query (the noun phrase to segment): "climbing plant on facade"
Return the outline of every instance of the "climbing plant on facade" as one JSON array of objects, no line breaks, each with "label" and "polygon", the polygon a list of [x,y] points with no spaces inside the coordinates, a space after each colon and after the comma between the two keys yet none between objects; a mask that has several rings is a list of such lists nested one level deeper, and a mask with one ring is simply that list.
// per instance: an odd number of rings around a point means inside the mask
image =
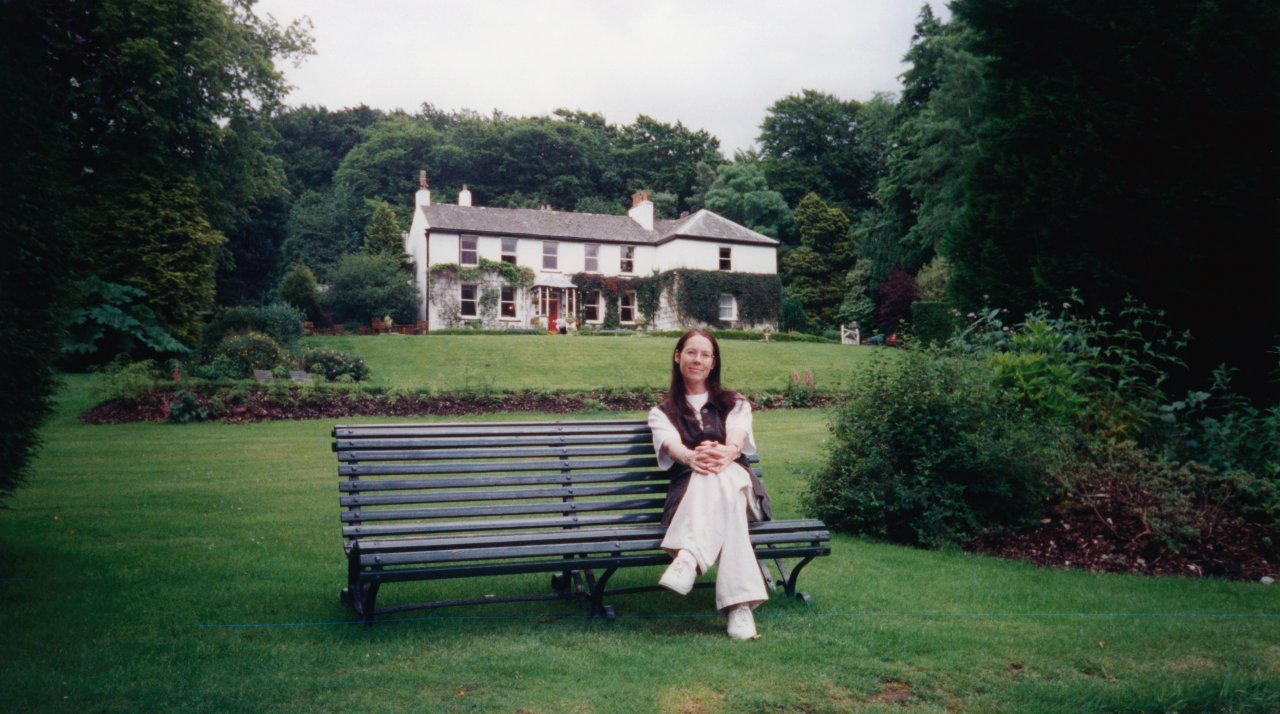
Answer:
[{"label": "climbing plant on facade", "polygon": [[535,276],[532,268],[481,258],[475,267],[463,267],[453,263],[432,264],[428,271],[429,296],[436,307],[436,314],[446,328],[461,326],[459,285],[466,283],[475,283],[478,287],[477,301],[478,317],[489,323],[497,319],[502,286],[526,290],[533,286]]}]

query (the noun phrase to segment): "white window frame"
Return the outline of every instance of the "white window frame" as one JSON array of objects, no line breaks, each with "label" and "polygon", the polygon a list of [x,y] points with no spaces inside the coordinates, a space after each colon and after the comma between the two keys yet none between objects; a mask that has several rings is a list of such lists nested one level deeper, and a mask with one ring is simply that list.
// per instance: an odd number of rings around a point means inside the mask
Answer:
[{"label": "white window frame", "polygon": [[[636,293],[631,291],[623,291],[619,297],[619,321],[623,324],[634,324],[637,307],[636,300]],[[623,317],[624,311],[629,309],[631,313],[630,320]]]},{"label": "white window frame", "polygon": [[[726,293],[719,295],[718,315],[721,322],[736,322],[738,319],[738,308],[736,296]],[[726,317],[726,306],[728,309],[728,314]]]},{"label": "white window frame", "polygon": [[501,238],[501,254],[500,258],[502,262],[513,264],[517,264],[517,239],[513,238]]},{"label": "white window frame", "polygon": [[500,288],[500,310],[499,314],[501,319],[508,320],[518,319],[517,300],[517,291],[515,287],[511,286],[504,286]]},{"label": "white window frame", "polygon": [[[601,291],[597,290],[584,291],[583,300],[583,316],[584,322],[591,324],[598,324],[603,322],[603,311],[601,307]],[[589,316],[587,309],[594,309],[594,317]]]},{"label": "white window frame", "polygon": [[[478,245],[479,240],[477,235],[460,235],[459,240],[459,264],[465,266],[474,266],[478,265],[479,256]],[[466,257],[469,252],[473,259],[469,262]],[[473,246],[468,250],[467,245],[469,241]]]},{"label": "white window frame", "polygon": [[[459,316],[465,318],[478,318],[479,288],[478,284],[467,283],[459,285]],[[466,296],[469,288],[472,296],[469,300]],[[467,304],[470,303],[471,313],[466,312]]]},{"label": "white window frame", "polygon": [[558,272],[558,254],[559,242],[555,241],[542,241],[542,270],[548,272]]},{"label": "white window frame", "polygon": [[634,273],[634,268],[635,246],[631,246],[623,245],[620,250],[620,272],[625,274]]},{"label": "white window frame", "polygon": [[599,273],[599,250],[600,246],[597,244],[584,244],[584,272]]},{"label": "white window frame", "polygon": [[721,246],[719,249],[719,270],[724,271],[732,271],[732,248],[727,246]]}]

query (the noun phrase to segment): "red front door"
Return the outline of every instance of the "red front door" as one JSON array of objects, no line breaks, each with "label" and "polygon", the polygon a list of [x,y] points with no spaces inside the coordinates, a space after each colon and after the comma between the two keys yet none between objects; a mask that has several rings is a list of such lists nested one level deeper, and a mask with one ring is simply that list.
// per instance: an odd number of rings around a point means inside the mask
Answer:
[{"label": "red front door", "polygon": [[560,299],[558,291],[552,291],[548,301],[548,324],[549,332],[554,334],[558,332],[558,324],[560,304]]}]

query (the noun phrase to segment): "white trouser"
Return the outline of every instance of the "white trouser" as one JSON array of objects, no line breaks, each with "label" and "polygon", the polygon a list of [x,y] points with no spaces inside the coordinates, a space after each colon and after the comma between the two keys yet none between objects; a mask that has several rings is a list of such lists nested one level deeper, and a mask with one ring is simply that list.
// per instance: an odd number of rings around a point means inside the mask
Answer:
[{"label": "white trouser", "polygon": [[719,565],[716,580],[716,608],[724,610],[745,602],[753,607],[768,599],[764,578],[751,546],[748,530],[749,504],[754,502],[749,474],[735,462],[718,474],[711,476],[693,474],[661,545],[673,555],[682,549],[695,558],[700,573],[706,573],[714,563]]}]

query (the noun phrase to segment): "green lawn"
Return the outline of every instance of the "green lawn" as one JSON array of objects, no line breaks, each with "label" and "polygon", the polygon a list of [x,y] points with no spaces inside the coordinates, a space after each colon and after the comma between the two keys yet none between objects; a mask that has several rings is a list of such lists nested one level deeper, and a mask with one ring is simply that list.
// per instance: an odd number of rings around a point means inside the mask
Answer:
[{"label": "green lawn", "polygon": [[[89,404],[89,377],[69,379],[29,482],[0,516],[0,711],[113,711],[884,712],[1280,711],[1280,591],[1256,584],[1054,571],[952,551],[926,552],[836,536],[832,555],[809,566],[800,582],[816,599],[811,608],[776,598],[759,610],[761,641],[730,643],[706,590],[681,598],[666,593],[616,597],[617,622],[591,622],[570,604],[546,603],[451,609],[363,628],[337,601],[344,579],[334,458],[329,449],[330,422],[92,426],[77,424],[73,414]],[[803,477],[819,466],[827,418],[816,410],[759,413],[756,430],[779,517],[797,517]],[[416,594],[445,598],[548,589],[544,577],[534,576],[384,588],[386,603]],[[657,580],[656,569],[619,573],[616,586]],[[780,367],[803,359],[780,349]],[[630,340],[596,340],[604,350]]]},{"label": "green lawn", "polygon": [[[675,339],[654,337],[597,337],[465,335],[425,336],[386,335],[305,338],[304,345],[362,354],[370,368],[372,385],[404,389],[427,387],[434,390],[479,389],[580,389],[600,387],[641,387],[666,388],[670,375],[668,358],[674,349]],[[819,389],[838,389],[860,365],[878,357],[892,358],[895,351],[878,348],[806,343],[773,343],[722,340],[723,382],[732,388],[752,392],[783,389],[793,373],[812,372]]]}]

